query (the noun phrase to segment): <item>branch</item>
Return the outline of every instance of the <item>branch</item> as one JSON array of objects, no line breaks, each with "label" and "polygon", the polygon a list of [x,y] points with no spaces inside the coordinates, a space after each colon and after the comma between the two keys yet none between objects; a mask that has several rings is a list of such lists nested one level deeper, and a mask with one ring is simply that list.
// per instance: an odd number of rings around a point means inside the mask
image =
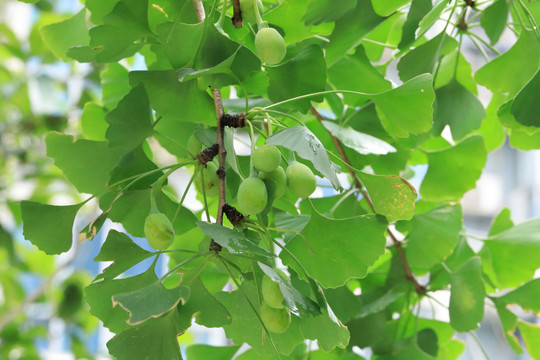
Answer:
[{"label": "branch", "polygon": [[233,9],[233,13],[232,22],[235,28],[241,28],[243,25],[239,0],[232,0]]},{"label": "branch", "polygon": [[196,12],[197,18],[199,22],[203,22],[205,19],[205,12],[203,4],[201,0],[193,0],[193,4]]},{"label": "branch", "polygon": [[[226,189],[225,178],[226,172],[225,168],[227,151],[226,151],[224,141],[224,127],[221,120],[223,115],[223,107],[220,89],[213,89],[212,92],[216,113],[217,136],[216,141],[218,145],[218,161],[219,163],[217,173],[219,180],[219,194],[218,207],[216,219],[217,224],[223,225],[223,207],[226,201]],[[221,251],[221,246],[211,239],[210,250]]]},{"label": "branch", "polygon": [[[355,173],[350,166],[350,162],[338,138],[336,137],[327,129],[328,132],[343,161],[348,165],[347,169],[354,181],[354,185],[359,189],[372,211],[376,213],[374,206],[367,192],[362,185]],[[403,251],[401,242],[399,242],[389,227],[387,231],[391,239],[402,262],[405,270],[407,279],[414,284],[417,293],[422,294],[426,292],[426,288],[418,283],[414,276]],[[312,106],[310,110],[312,114],[314,114],[318,121],[322,123],[324,117]]]}]

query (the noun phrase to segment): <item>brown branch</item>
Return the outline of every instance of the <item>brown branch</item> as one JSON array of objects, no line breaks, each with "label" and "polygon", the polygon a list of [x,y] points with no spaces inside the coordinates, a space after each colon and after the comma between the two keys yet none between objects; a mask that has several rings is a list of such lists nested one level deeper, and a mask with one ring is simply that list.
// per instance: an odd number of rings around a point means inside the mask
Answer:
[{"label": "brown branch", "polygon": [[201,0],[193,0],[193,5],[197,16],[198,22],[203,22],[205,19],[205,12],[203,4]]},{"label": "brown branch", "polygon": [[[220,89],[213,89],[212,92],[215,107],[216,115],[217,135],[216,142],[218,145],[218,161],[219,163],[217,172],[216,172],[219,179],[219,194],[218,207],[216,219],[217,224],[223,225],[223,207],[226,201],[226,190],[225,177],[226,173],[225,169],[227,152],[226,151],[224,141],[224,127],[221,121],[223,114],[223,107]],[[221,251],[221,246],[211,239],[210,250]]]},{"label": "brown branch", "polygon": [[232,22],[235,28],[241,28],[243,25],[239,0],[232,0],[233,9],[233,13]]},{"label": "brown branch", "polygon": [[[347,170],[354,180],[354,185],[359,189],[372,211],[376,213],[374,206],[367,192],[360,182],[354,171],[350,166],[350,162],[339,140],[327,129],[328,132],[343,161],[348,165]],[[399,242],[389,227],[387,231],[403,264],[406,274],[407,279],[414,284],[417,293],[422,295],[427,289],[418,283],[414,276],[403,251],[401,242]],[[324,117],[312,106],[310,110],[312,114],[314,114],[318,121],[322,123]]]}]

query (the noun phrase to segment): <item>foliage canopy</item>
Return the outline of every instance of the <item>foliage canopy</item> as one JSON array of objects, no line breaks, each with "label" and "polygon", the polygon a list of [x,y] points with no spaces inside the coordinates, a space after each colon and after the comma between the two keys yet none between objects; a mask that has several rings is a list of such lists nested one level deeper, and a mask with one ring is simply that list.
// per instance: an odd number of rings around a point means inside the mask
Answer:
[{"label": "foliage canopy", "polygon": [[[222,328],[235,345],[226,347],[188,346],[187,359],[231,359],[244,342],[251,347],[236,359],[361,359],[351,349],[371,347],[375,359],[457,359],[466,346],[452,335],[476,330],[484,316],[485,303],[496,306],[508,342],[517,353],[523,352],[515,332],[518,327],[531,357],[540,358],[540,327],[517,318],[507,307],[515,303],[526,311],[540,312],[540,280],[532,278],[539,265],[540,219],[514,225],[506,209],[499,214],[480,250],[471,249],[464,234],[461,197],[476,186],[489,154],[508,138],[511,145],[521,150],[540,149],[540,68],[540,2],[515,0],[472,1],[444,0],[296,0],[262,1],[264,12],[259,15],[258,1],[247,1],[254,23],[241,22],[238,0],[87,0],[82,10],[68,17],[57,15],[45,0],[31,1],[43,14],[30,37],[30,48],[19,43],[7,27],[2,27],[3,59],[15,57],[25,62],[38,55],[44,64],[58,60],[88,64],[84,87],[74,108],[82,110],[74,125],[56,124],[52,115],[42,116],[47,154],[61,174],[47,175],[39,166],[34,173],[40,183],[31,198],[10,209],[23,225],[24,237],[48,255],[59,254],[81,245],[71,239],[76,215],[91,204],[98,204],[98,216],[86,222],[78,237],[84,242],[92,240],[109,221],[121,224],[124,231],[109,230],[95,261],[112,263],[92,281],[72,278],[66,285],[59,313],[69,320],[72,304],[82,304],[81,286],[90,312],[116,335],[106,344],[111,355],[119,359],[181,359],[178,336],[186,332],[194,321],[203,326]],[[278,148],[280,172],[260,175],[238,145],[250,138],[251,152],[265,144]],[[1,80],[15,82],[6,99],[17,106],[23,119],[32,115],[24,85],[2,65]],[[449,323],[424,317],[419,311],[441,291],[450,291]],[[81,202],[69,205],[53,204],[48,180],[61,175]],[[143,249],[132,238],[145,236],[145,218],[159,212],[152,226],[160,251]],[[5,298],[22,299],[14,269],[1,274]],[[465,43],[475,44],[486,62],[475,72],[462,52]],[[15,269],[31,257],[17,255],[6,231],[4,256]],[[202,211],[183,206],[190,187],[196,188]],[[283,297],[272,307],[263,301],[262,289],[278,289]],[[149,257],[153,264],[140,275],[128,277],[122,274]],[[180,170],[192,178],[181,190],[170,176]],[[487,109],[478,97],[478,84],[493,93]],[[3,326],[2,357],[10,350],[9,332],[17,329]],[[298,199],[298,194],[311,194],[311,173],[318,176],[317,196]],[[418,168],[427,170],[417,190],[410,182]],[[497,49],[502,37],[517,39],[502,55]],[[299,180],[285,170],[303,164]],[[242,201],[252,214],[239,214],[237,197]],[[267,27],[267,39],[256,42],[256,32]],[[167,272],[157,270],[158,258],[167,260]],[[318,351],[306,347],[306,340],[317,340]],[[268,323],[269,312],[286,323]],[[0,305],[0,313],[7,313],[12,302]]]}]

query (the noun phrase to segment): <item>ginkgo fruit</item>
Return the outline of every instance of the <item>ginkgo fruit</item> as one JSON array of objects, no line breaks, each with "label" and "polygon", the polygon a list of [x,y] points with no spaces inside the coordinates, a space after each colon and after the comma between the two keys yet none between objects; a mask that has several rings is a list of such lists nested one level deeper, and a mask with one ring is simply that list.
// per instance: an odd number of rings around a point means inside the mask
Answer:
[{"label": "ginkgo fruit", "polygon": [[196,176],[194,181],[197,189],[202,195],[203,191],[203,177],[204,179],[204,191],[207,197],[214,197],[219,195],[219,179],[216,173],[218,167],[212,162],[208,162],[205,167],[202,168]]},{"label": "ginkgo fruit", "polygon": [[278,283],[273,281],[268,275],[264,275],[262,281],[261,290],[262,296],[264,300],[269,306],[278,309],[282,309],[286,307],[283,304],[283,294],[280,288]]},{"label": "ginkgo fruit", "polygon": [[289,312],[286,308],[278,309],[274,308],[270,306],[263,300],[260,307],[260,316],[262,320],[268,331],[276,333],[281,333],[285,332],[288,328],[291,322],[291,317]]},{"label": "ginkgo fruit", "polygon": [[268,195],[266,186],[262,180],[256,177],[249,177],[241,183],[238,189],[237,195],[238,209],[245,214],[256,214],[262,212],[266,208],[268,201]]},{"label": "ginkgo fruit", "polygon": [[[255,24],[257,23],[257,18],[255,13],[258,9],[260,15],[262,15],[264,11],[264,7],[261,0],[240,0],[240,6],[242,18],[245,21]],[[258,6],[256,11],[255,6]]]},{"label": "ginkgo fruit", "polygon": [[316,187],[316,180],[315,176],[309,167],[303,164],[298,162],[294,162],[287,167],[286,174],[288,186],[291,191],[295,196],[300,197],[308,197],[315,191]]},{"label": "ginkgo fruit", "polygon": [[275,184],[275,190],[274,194],[273,199],[276,200],[282,197],[286,191],[287,185],[287,179],[285,171],[280,165],[278,168],[271,172],[267,172],[261,171],[259,174],[259,178],[266,180],[272,180]]},{"label": "ginkgo fruit", "polygon": [[256,148],[251,155],[253,166],[258,170],[267,172],[271,172],[277,169],[281,161],[281,154],[277,147],[270,145],[263,145]]},{"label": "ginkgo fruit", "polygon": [[194,156],[198,154],[201,150],[202,148],[202,143],[192,134],[189,138],[186,147],[190,155]]},{"label": "ginkgo fruit", "polygon": [[269,65],[275,65],[282,61],[286,54],[286,46],[283,38],[278,31],[272,28],[267,27],[259,30],[256,35],[255,40],[255,46],[258,57],[265,63]]},{"label": "ginkgo fruit", "polygon": [[144,225],[144,232],[148,242],[151,247],[157,250],[165,250],[171,246],[174,240],[174,231],[172,223],[166,215],[162,213],[151,213],[146,217]]}]

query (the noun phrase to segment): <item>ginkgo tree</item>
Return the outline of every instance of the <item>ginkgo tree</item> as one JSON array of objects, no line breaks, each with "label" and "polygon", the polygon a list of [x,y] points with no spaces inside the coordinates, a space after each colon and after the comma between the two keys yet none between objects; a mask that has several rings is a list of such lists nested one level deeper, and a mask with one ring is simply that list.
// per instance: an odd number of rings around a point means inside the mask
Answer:
[{"label": "ginkgo tree", "polygon": [[[64,207],[29,199],[20,203],[24,237],[48,255],[57,255],[73,248],[73,223],[78,212],[93,201],[99,202],[99,214],[76,234],[77,241],[92,241],[107,219],[120,224],[125,231],[110,230],[94,261],[112,263],[84,289],[90,313],[115,335],[106,345],[111,355],[119,359],[181,359],[179,339],[194,323],[211,328],[222,328],[234,345],[219,348],[198,344],[186,348],[187,359],[360,359],[352,347],[371,348],[375,359],[457,359],[466,347],[454,334],[476,331],[484,316],[484,306],[495,306],[507,341],[518,354],[524,351],[517,336],[518,330],[531,357],[540,358],[540,326],[520,320],[509,308],[511,304],[536,313],[540,312],[540,281],[533,276],[540,265],[540,219],[514,225],[507,210],[496,218],[480,250],[471,248],[464,233],[461,197],[477,185],[489,152],[501,146],[507,137],[512,146],[524,150],[540,148],[539,98],[540,90],[540,2],[516,0],[470,1],[452,0],[278,0],[87,0],[79,13],[61,21],[43,25],[38,32],[52,55],[65,62],[90,63],[100,77],[102,97],[82,98],[79,134],[50,131],[45,137],[47,155],[84,201]],[[424,317],[419,312],[424,299],[432,300],[438,291],[450,292],[449,323]],[[475,44],[486,63],[474,72],[462,52],[464,42]],[[183,191],[174,191],[171,175],[180,169],[192,175]],[[183,204],[189,189],[195,188],[203,209],[195,212]],[[127,270],[149,257],[153,264],[138,276],[124,276]],[[420,164],[428,167],[418,190],[408,181]],[[496,48],[503,34],[517,40],[502,55]],[[479,84],[493,93],[487,109],[478,98]],[[132,237],[146,237],[153,252],[137,246]],[[145,63],[144,70],[127,70],[136,59]],[[156,267],[157,259],[166,259],[168,269],[162,273]],[[160,163],[158,153],[166,151],[174,161]],[[248,155],[236,151],[243,142],[251,149]]]}]

